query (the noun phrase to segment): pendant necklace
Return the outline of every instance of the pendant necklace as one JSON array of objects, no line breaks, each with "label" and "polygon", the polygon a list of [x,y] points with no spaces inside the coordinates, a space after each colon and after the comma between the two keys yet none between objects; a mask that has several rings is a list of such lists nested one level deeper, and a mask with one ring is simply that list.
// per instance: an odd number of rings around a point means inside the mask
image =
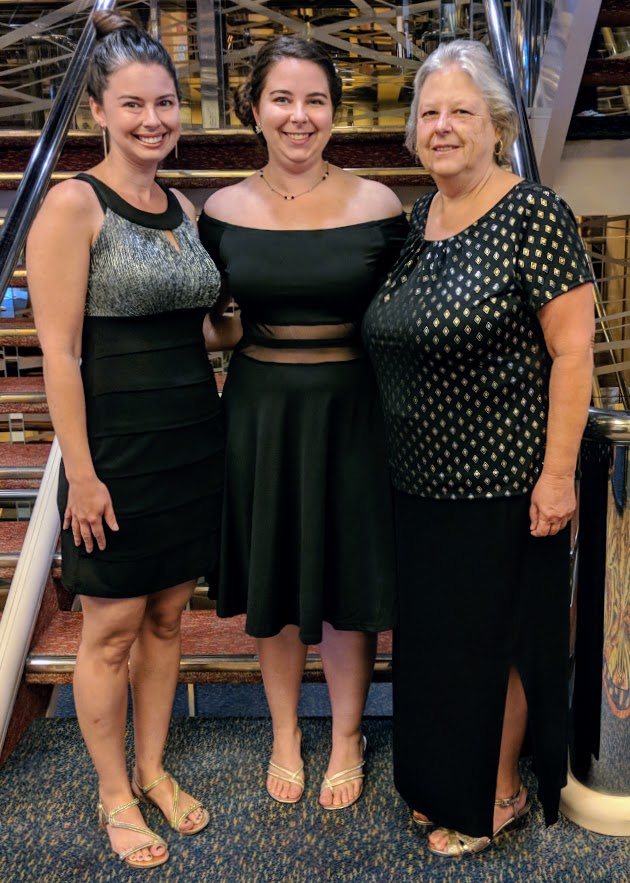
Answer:
[{"label": "pendant necklace", "polygon": [[258,171],[259,176],[271,191],[282,198],[286,201],[294,200],[311,192],[329,177],[329,165],[327,161],[325,164],[325,171],[322,177],[316,181],[314,185],[308,189],[294,195],[286,195],[274,188],[265,177],[262,169]]}]

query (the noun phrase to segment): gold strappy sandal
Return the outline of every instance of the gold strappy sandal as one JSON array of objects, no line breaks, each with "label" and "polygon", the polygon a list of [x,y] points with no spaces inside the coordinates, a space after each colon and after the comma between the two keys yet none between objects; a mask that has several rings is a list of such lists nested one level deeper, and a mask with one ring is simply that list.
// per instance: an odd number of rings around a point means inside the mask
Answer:
[{"label": "gold strappy sandal", "polygon": [[[99,824],[107,834],[107,826],[114,828],[130,830],[148,837],[147,841],[133,846],[125,851],[118,854],[119,858],[132,868],[153,868],[163,864],[168,860],[169,854],[166,842],[158,835],[145,826],[141,826],[130,823],[115,820],[116,815],[140,803],[136,798],[126,804],[118,807],[108,813],[101,802],[98,803]],[[166,848],[163,856],[153,856],[149,861],[132,861],[129,856],[144,849],[150,848],[156,845],[162,845]]]},{"label": "gold strappy sandal", "polygon": [[413,810],[412,814],[413,822],[420,827],[425,828],[431,827],[435,827],[435,823],[430,820],[420,818],[416,810]]},{"label": "gold strappy sandal", "polygon": [[[330,777],[324,775],[323,781],[320,792],[328,787],[334,797],[334,789],[342,785],[353,781],[366,779],[363,770],[365,763],[365,756],[367,745],[367,739],[363,735],[363,758],[361,762],[353,767],[339,772]],[[361,781],[361,787],[356,797],[344,803],[337,805],[332,804],[325,806],[320,803],[321,808],[328,811],[335,811],[344,809],[352,805],[358,801],[362,794],[363,788],[363,781]]]},{"label": "gold strappy sandal", "polygon": [[517,791],[512,797],[497,799],[493,802],[497,806],[513,808],[513,816],[504,822],[493,834],[492,838],[482,837],[477,838],[462,834],[454,830],[441,827],[437,829],[436,833],[446,834],[448,838],[448,844],[446,850],[440,850],[428,844],[429,850],[436,855],[443,857],[460,857],[466,855],[479,853],[487,849],[498,836],[524,817],[531,810],[531,803],[528,799],[519,811],[517,804],[523,790],[523,783],[521,782]]},{"label": "gold strappy sandal", "polygon": [[[179,813],[179,804],[180,788],[174,777],[168,771],[147,786],[141,786],[134,775],[132,782],[134,789],[139,796],[162,811],[158,804],[148,795],[151,790],[164,781],[171,780],[173,787],[173,804],[170,819],[165,815],[172,829],[182,835],[190,836],[199,833],[208,825],[210,819],[209,814],[201,801],[195,802],[183,812]],[[202,809],[202,818],[188,830],[183,830],[179,827],[185,819],[197,809]]]},{"label": "gold strappy sandal", "polygon": [[294,804],[298,802],[302,797],[305,785],[305,780],[302,774],[304,767],[303,762],[298,769],[293,772],[276,764],[270,760],[268,766],[267,775],[288,783],[298,785],[301,789],[300,794],[294,798],[283,798],[273,794],[267,786],[267,791],[270,797],[279,803]]}]

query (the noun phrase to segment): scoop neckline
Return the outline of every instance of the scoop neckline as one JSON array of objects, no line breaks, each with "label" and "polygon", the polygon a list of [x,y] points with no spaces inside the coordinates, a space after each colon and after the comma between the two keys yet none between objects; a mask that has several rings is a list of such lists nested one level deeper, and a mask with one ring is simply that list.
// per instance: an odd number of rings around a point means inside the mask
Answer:
[{"label": "scoop neckline", "polygon": [[406,220],[406,215],[404,211],[398,215],[387,218],[378,219],[333,227],[284,229],[251,227],[243,225],[238,225],[209,216],[204,210],[199,217],[206,221],[216,223],[237,230],[241,230],[250,232],[269,233],[316,233],[353,229],[372,226],[379,224],[390,223],[394,221]]},{"label": "scoop neckline", "polygon": [[518,188],[526,182],[525,178],[517,182],[498,200],[481,215],[461,231],[445,238],[437,239],[428,239],[425,235],[428,213],[433,200],[437,194],[438,190],[431,194],[427,204],[423,220],[422,233],[422,240],[428,244],[435,244],[446,243],[464,235],[492,212],[496,210],[504,200]]},{"label": "scoop neckline", "polygon": [[156,229],[173,229],[180,225],[183,219],[183,208],[173,193],[159,182],[155,181],[167,197],[167,207],[161,212],[151,212],[137,208],[126,200],[112,188],[100,179],[90,173],[82,172],[78,177],[91,183],[97,188],[101,188],[105,191],[107,196],[106,203],[115,213],[128,220],[139,225]]}]

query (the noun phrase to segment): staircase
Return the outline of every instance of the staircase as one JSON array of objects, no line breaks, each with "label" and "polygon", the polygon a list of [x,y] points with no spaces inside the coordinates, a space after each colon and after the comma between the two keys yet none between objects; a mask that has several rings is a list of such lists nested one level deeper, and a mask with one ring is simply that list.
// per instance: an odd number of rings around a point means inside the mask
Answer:
[{"label": "staircase", "polygon": [[[19,264],[10,283],[24,297],[22,311],[7,309],[0,317],[0,502],[0,617],[25,534],[29,510],[51,448],[52,432],[41,372],[41,353],[28,306],[26,268]],[[81,630],[82,614],[61,584],[59,554],[53,558],[15,707],[0,762],[8,756],[33,717],[44,714],[54,685],[71,682]],[[261,678],[253,640],[244,634],[243,617],[220,621],[200,586],[182,620],[182,654],[179,679],[181,683],[254,682]],[[166,184],[185,190],[200,209],[206,190],[239,181],[264,163],[264,155],[253,133],[228,129],[184,134],[179,143],[178,158],[170,157],[159,178]],[[630,8],[625,0],[604,0],[568,137],[573,138],[630,138],[630,100],[619,114],[580,116],[583,105],[604,100],[602,90],[617,89],[622,97],[630,90],[630,57],[601,59],[600,47],[611,37],[601,29],[613,31],[617,42],[624,27],[630,32]],[[415,164],[404,147],[401,128],[360,129],[356,127],[335,132],[325,158],[353,172],[396,187],[407,206],[432,182],[425,172]],[[0,131],[0,198],[17,188],[37,138],[37,131]],[[101,138],[89,132],[72,131],[66,139],[53,175],[53,183],[96,165],[102,158]],[[380,635],[375,679],[388,679],[391,673],[391,634]],[[315,682],[324,679],[317,648],[310,648],[304,679]],[[216,377],[220,390],[224,377],[220,370]]]}]

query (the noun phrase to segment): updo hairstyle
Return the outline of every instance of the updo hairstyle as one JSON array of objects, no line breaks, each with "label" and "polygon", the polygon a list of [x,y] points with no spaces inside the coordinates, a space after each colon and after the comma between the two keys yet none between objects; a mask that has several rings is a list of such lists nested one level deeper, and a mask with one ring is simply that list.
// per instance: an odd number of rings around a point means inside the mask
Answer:
[{"label": "updo hairstyle", "polygon": [[[326,75],[334,114],[340,105],[342,92],[342,84],[330,55],[320,45],[297,36],[282,36],[269,41],[258,51],[251,69],[245,81],[231,92],[234,110],[242,124],[255,130],[256,125],[252,107],[258,106],[268,73],[275,64],[285,59],[294,59],[310,61],[318,65]],[[264,142],[264,136],[258,132],[258,137]]]},{"label": "updo hairstyle", "polygon": [[102,105],[103,94],[107,87],[110,76],[118,70],[132,63],[138,63],[146,65],[157,64],[163,67],[172,79],[178,99],[181,101],[181,92],[173,62],[161,43],[153,39],[148,33],[129,18],[113,12],[97,11],[92,16],[97,41],[88,72],[87,85],[88,95]]},{"label": "updo hairstyle", "polygon": [[414,156],[416,152],[416,136],[420,95],[428,77],[432,74],[450,67],[457,67],[469,76],[485,101],[492,122],[499,132],[499,151],[494,155],[498,164],[510,163],[512,156],[512,148],[518,133],[518,116],[514,102],[506,83],[500,74],[490,53],[481,42],[469,40],[456,40],[441,44],[423,63],[416,74],[414,82],[414,94],[406,129],[405,145]]}]

